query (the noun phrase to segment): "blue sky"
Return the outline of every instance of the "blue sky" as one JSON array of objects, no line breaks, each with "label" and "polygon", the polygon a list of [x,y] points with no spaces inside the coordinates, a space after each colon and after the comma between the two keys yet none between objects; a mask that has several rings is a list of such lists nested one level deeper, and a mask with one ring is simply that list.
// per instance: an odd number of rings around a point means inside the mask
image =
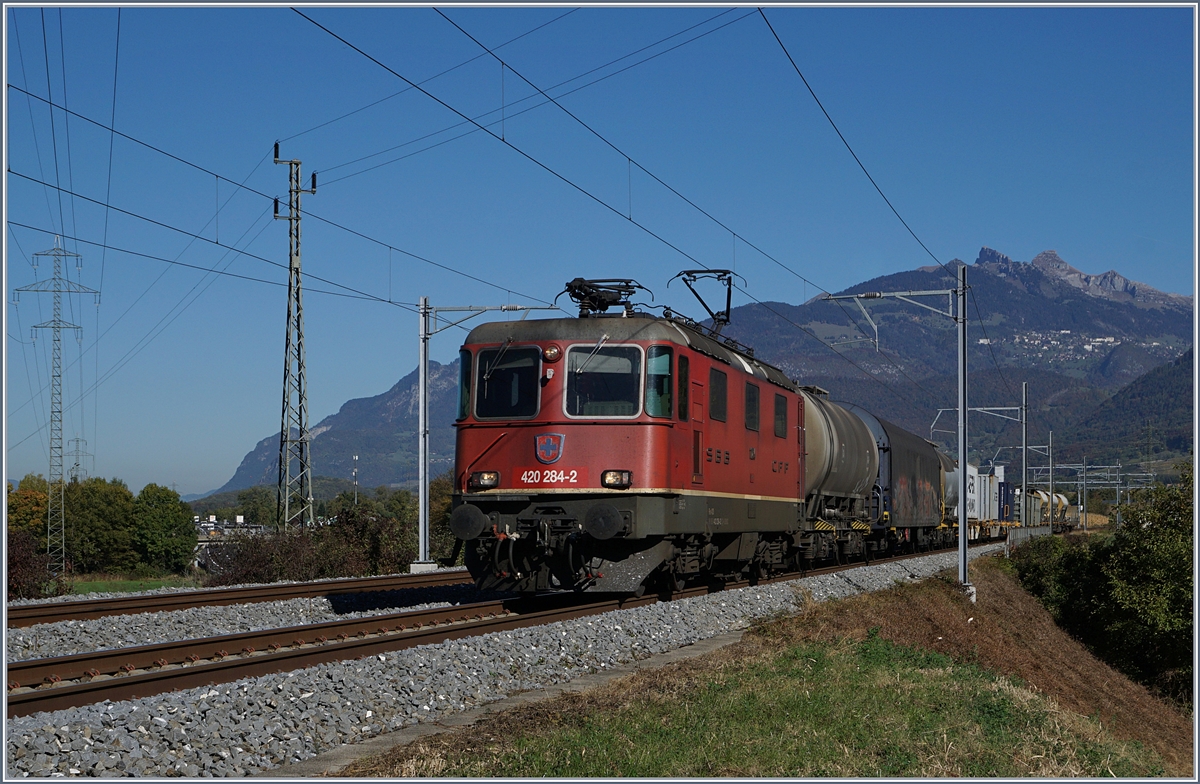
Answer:
[{"label": "blue sky", "polygon": [[[90,474],[124,479],[135,492],[151,481],[193,494],[221,486],[256,442],[279,428],[286,293],[287,224],[271,219],[271,196],[287,197],[287,168],[270,162],[273,141],[318,177],[318,194],[304,197],[303,245],[309,410],[313,425],[348,399],[379,394],[416,367],[418,321],[409,306],[425,294],[434,305],[541,304],[573,277],[634,277],[655,292],[656,301],[695,310],[685,289],[665,284],[677,271],[700,265],[735,268],[757,299],[796,302],[884,274],[934,263],[889,210],[841,142],[755,9],[743,8],[451,8],[443,12],[486,46],[495,48],[505,67],[431,8],[304,8],[308,16],[459,111],[484,122],[505,141],[476,130],[454,112],[416,89],[287,8],[121,8],[112,7],[51,9],[6,7],[6,474],[48,471],[49,333],[30,341],[30,327],[50,319],[50,296],[23,294],[14,306],[12,290],[50,276],[30,261],[62,234],[83,265],[71,278],[103,295],[67,298],[63,318],[83,327],[82,344],[64,333],[64,439],[85,438]],[[766,14],[831,117],[897,210],[939,260],[973,259],[983,244],[1023,261],[1049,248],[1086,273],[1113,270],[1163,290],[1191,294],[1194,286],[1194,21],[1192,8],[897,8],[770,8]],[[433,359],[452,361],[463,333],[452,329],[433,340]],[[648,170],[736,233],[740,240],[653,181]],[[561,99],[561,104],[613,146],[537,95],[523,78]],[[749,246],[768,252],[808,282],[782,269]]]}]

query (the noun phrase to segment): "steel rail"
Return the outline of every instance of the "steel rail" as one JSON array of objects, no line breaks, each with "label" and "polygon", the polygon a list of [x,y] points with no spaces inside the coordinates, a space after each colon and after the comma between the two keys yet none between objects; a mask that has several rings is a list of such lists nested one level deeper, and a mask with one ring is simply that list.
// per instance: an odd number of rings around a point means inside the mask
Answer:
[{"label": "steel rail", "polygon": [[[518,599],[373,617],[187,641],[181,645],[163,644],[8,664],[7,675],[11,683],[6,705],[8,717],[76,707],[106,700],[124,700],[297,669],[328,662],[381,654],[411,647],[574,618],[654,603],[659,596],[609,598],[581,603],[579,594],[547,596],[539,603]],[[269,641],[263,650],[245,643],[237,654],[230,655],[228,647],[252,638]],[[34,688],[13,686],[18,677],[31,684],[40,675],[43,681]],[[707,587],[684,592],[680,596],[707,593]],[[98,663],[120,674],[100,673]],[[168,652],[177,660],[174,664],[164,657]],[[342,628],[332,639],[327,632]],[[495,614],[484,617],[484,608]],[[546,599],[556,607],[545,608]]]},{"label": "steel rail", "polygon": [[312,582],[198,590],[135,596],[7,606],[7,627],[12,628],[69,620],[84,620],[119,615],[186,609],[194,607],[253,603],[297,598],[464,584],[472,581],[468,571],[452,571],[417,574],[324,580]]}]

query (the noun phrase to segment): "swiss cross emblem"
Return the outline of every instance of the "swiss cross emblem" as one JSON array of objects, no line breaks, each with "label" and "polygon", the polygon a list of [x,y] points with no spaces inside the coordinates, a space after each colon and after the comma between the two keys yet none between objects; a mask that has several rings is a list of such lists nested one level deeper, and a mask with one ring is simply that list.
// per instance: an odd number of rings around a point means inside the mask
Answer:
[{"label": "swiss cross emblem", "polygon": [[535,450],[537,459],[542,463],[549,464],[557,462],[562,455],[565,435],[556,433],[545,433],[535,436]]}]

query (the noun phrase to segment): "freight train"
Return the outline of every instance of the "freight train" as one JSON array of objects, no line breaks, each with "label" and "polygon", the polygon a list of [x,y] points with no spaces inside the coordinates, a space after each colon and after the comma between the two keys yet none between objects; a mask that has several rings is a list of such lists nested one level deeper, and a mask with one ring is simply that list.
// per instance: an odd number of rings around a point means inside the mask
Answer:
[{"label": "freight train", "polygon": [[[449,527],[463,544],[465,561],[479,588],[524,592],[559,590],[635,593],[721,579],[758,579],[774,572],[804,569],[816,562],[837,562],[948,546],[957,541],[957,464],[931,443],[859,407],[834,403],[823,388],[801,385],[720,332],[729,315],[729,304],[706,326],[664,309],[661,314],[642,312],[630,300],[639,286],[632,281],[575,279],[564,290],[579,305],[579,317],[488,323],[473,328],[461,349],[454,494]],[[687,285],[709,273],[731,286],[728,271],[681,272]]]}]

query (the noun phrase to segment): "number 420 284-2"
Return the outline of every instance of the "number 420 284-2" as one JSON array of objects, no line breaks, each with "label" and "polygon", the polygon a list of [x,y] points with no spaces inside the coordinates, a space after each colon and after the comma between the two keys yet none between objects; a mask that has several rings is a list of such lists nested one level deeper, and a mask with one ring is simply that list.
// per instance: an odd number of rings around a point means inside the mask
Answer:
[{"label": "number 420 284-2", "polygon": [[580,482],[583,477],[578,469],[524,469],[518,477],[521,484],[575,484]]}]

